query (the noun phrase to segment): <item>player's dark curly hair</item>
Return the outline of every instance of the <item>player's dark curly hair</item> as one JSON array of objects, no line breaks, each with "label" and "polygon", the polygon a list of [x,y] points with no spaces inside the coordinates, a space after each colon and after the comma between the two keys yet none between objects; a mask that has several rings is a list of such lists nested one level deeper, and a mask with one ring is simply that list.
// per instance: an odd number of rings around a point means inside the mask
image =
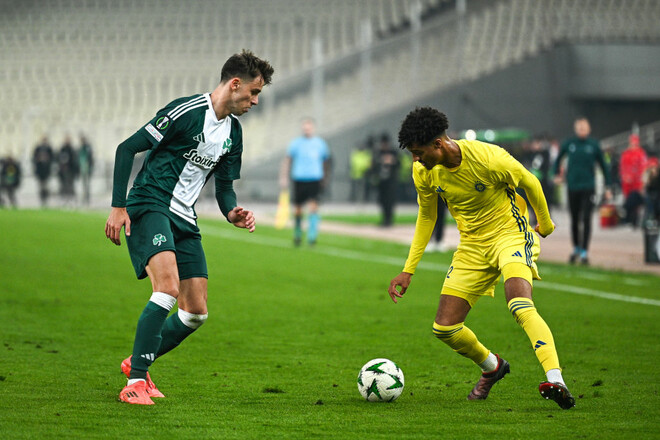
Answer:
[{"label": "player's dark curly hair", "polygon": [[416,145],[426,145],[442,134],[448,129],[449,125],[446,115],[431,107],[418,107],[407,115],[402,124],[398,135],[399,147],[403,149]]},{"label": "player's dark curly hair", "polygon": [[250,50],[243,49],[241,53],[232,55],[224,64],[221,71],[221,78],[220,82],[223,83],[234,77],[251,80],[259,76],[263,77],[264,85],[270,84],[274,70],[268,61],[263,60],[254,55]]}]

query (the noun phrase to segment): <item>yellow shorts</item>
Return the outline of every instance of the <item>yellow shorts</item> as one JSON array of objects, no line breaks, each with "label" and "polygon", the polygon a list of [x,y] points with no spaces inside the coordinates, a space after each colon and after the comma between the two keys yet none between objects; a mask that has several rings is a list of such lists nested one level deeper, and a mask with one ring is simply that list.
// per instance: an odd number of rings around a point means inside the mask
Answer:
[{"label": "yellow shorts", "polygon": [[464,297],[472,306],[479,297],[485,295],[494,296],[494,289],[502,273],[503,267],[510,263],[521,263],[529,268],[531,273],[524,277],[530,281],[534,279],[540,280],[536,261],[540,252],[539,237],[529,228],[526,232],[503,232],[488,240],[480,239],[462,239],[454,255],[443,284],[442,294]]}]

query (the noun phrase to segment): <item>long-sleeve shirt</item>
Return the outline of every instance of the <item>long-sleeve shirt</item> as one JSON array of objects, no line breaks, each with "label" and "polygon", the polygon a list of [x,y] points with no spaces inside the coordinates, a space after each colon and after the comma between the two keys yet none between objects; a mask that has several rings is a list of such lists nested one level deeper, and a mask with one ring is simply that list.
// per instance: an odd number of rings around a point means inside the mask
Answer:
[{"label": "long-sleeve shirt", "polygon": [[569,191],[587,190],[591,190],[595,189],[595,167],[597,163],[602,170],[607,186],[611,185],[611,175],[598,141],[592,138],[582,138],[574,137],[566,140],[562,145],[559,153],[554,165],[554,175],[558,174],[560,165],[563,158],[567,156],[568,161],[566,175],[567,186]]},{"label": "long-sleeve shirt", "polygon": [[[237,204],[232,182],[240,177],[241,159],[243,146],[241,125],[232,114],[219,121],[213,109],[209,93],[175,100],[159,111],[153,119],[117,148],[114,173],[112,207],[121,207],[134,204],[152,203],[194,224],[197,220],[194,206],[206,182],[214,175],[216,180],[216,200],[225,217]],[[126,191],[134,156],[140,151],[149,151],[127,199]]]},{"label": "long-sleeve shirt", "polygon": [[450,212],[455,219],[462,239],[490,240],[503,231],[519,231],[523,232],[531,230],[525,216],[527,209],[526,203],[515,191],[516,186],[524,189],[532,206],[536,212],[541,234],[546,235],[552,232],[554,228],[539,180],[501,147],[477,141],[457,140],[462,156],[460,165],[454,168],[449,168],[439,165],[429,170],[416,161],[413,167],[413,177],[418,194],[419,209],[415,232],[404,271],[413,274],[431,237],[437,216],[438,194],[447,206]]}]

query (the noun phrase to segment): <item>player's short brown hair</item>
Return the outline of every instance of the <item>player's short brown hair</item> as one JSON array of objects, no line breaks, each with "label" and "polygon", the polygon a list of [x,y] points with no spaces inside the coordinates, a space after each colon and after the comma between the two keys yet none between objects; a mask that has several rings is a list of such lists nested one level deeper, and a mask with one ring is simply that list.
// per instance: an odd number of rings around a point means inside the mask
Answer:
[{"label": "player's short brown hair", "polygon": [[268,61],[263,60],[254,55],[250,50],[243,49],[241,53],[234,54],[226,61],[222,68],[220,82],[223,83],[235,77],[243,79],[252,80],[260,75],[264,81],[264,85],[270,84],[274,70]]}]

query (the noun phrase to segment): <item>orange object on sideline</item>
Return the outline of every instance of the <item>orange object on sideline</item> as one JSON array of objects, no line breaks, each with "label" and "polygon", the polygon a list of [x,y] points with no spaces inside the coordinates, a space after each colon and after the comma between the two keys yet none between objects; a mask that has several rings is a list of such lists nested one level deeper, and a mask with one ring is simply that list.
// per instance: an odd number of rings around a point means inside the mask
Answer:
[{"label": "orange object on sideline", "polygon": [[608,228],[613,227],[617,225],[618,221],[616,206],[612,204],[603,204],[599,209],[600,220],[600,224],[602,228]]}]

